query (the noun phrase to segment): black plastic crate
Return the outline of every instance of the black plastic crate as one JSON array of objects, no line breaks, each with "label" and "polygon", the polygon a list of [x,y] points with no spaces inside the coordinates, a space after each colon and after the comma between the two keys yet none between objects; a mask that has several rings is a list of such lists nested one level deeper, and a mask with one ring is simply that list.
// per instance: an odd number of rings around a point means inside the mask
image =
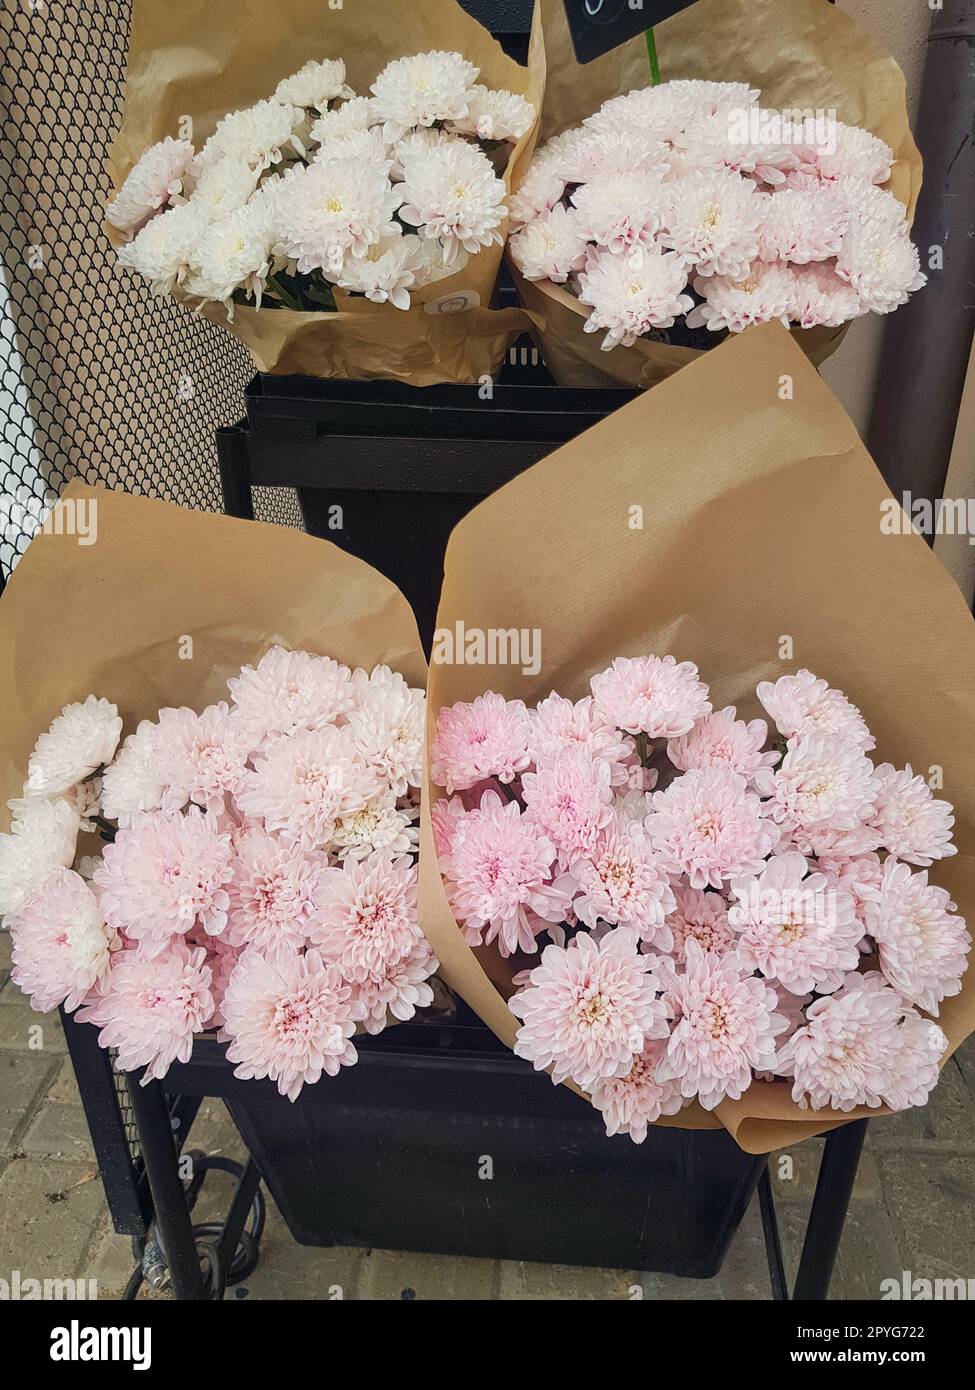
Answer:
[{"label": "black plastic crate", "polygon": [[602,1118],[587,1102],[515,1057],[465,1009],[458,1023],[398,1025],[375,1038],[358,1038],[359,1064],[304,1090],[293,1105],[270,1082],[235,1081],[220,1044],[198,1040],[190,1063],[173,1067],[165,1084],[174,1091],[222,1096],[294,1238],[303,1245],[375,1247],[480,1257],[602,1266],[706,1278],[716,1275],[766,1164],[765,1157],[744,1154],[724,1130],[692,1131],[654,1126],[641,1146],[624,1136],[607,1139]]},{"label": "black plastic crate", "polygon": [[[227,466],[229,439],[222,439],[225,504],[231,514],[248,515],[249,496],[227,482],[244,467],[247,485],[296,487],[306,531],[330,540],[377,568],[399,586],[415,610],[422,640],[429,654],[441,586],[444,554],[451,530],[476,504],[555,449],[592,426],[638,394],[630,390],[576,390],[547,385],[497,382],[487,397],[474,385],[416,388],[392,382],[353,382],[259,375],[246,392],[247,431],[237,442],[241,458]],[[528,340],[512,349],[511,373],[537,378],[545,372]]]}]

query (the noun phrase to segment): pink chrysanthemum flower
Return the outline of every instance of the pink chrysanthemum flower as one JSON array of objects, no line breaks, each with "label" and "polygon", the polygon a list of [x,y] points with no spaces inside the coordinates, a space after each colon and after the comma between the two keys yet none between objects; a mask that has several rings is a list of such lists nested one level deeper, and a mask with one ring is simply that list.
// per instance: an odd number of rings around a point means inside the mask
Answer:
[{"label": "pink chrysanthemum flower", "polygon": [[535,938],[548,922],[562,922],[571,902],[570,884],[554,879],[556,855],[554,844],[522,813],[516,802],[504,804],[497,792],[485,791],[476,810],[470,811],[455,834],[449,852],[441,857],[440,865],[454,914],[463,927],[466,942],[475,945],[498,940],[500,953],[507,957],[519,949],[531,953],[537,949]]},{"label": "pink chrysanthemum flower", "polygon": [[201,1021],[200,1028],[205,1031],[222,1028],[223,1024],[223,1001],[241,951],[227,942],[223,937],[211,937],[196,927],[184,939],[188,946],[204,949],[205,963],[211,974],[210,991],[213,1001],[213,1012]]},{"label": "pink chrysanthemum flower", "polygon": [[679,885],[674,888],[675,907],[667,921],[673,940],[673,958],[678,963],[685,963],[687,941],[695,941],[703,952],[723,955],[735,949],[736,935],[729,922],[727,901],[721,894]]},{"label": "pink chrysanthemum flower", "polygon": [[263,754],[254,756],[254,770],[246,772],[243,787],[237,798],[237,807],[249,816],[262,818],[268,832],[279,832],[288,840],[309,849],[328,847],[338,821],[363,808],[381,787],[375,771],[366,765],[354,746],[351,728],[328,725],[315,731],[303,730],[286,739],[277,739],[266,745]]},{"label": "pink chrysanthemum flower", "polygon": [[733,172],[701,171],[689,174],[668,187],[669,196],[665,216],[665,229],[660,238],[661,244],[677,252],[699,277],[726,276],[736,280],[744,278],[758,253],[760,232],[767,202],[753,181]]},{"label": "pink chrysanthemum flower", "polygon": [[[780,767],[771,775],[770,798],[764,805],[765,813],[791,836],[801,853],[829,852],[829,845],[814,842],[817,831],[825,831],[832,840],[838,832],[854,832],[868,821],[874,809],[877,792],[872,763],[856,744],[816,735],[810,735],[791,743]],[[864,843],[864,849],[874,849],[876,841]]]},{"label": "pink chrysanthemum flower", "polygon": [[840,987],[846,974],[857,967],[863,928],[856,916],[854,896],[822,873],[807,874],[807,860],[794,851],[771,859],[761,874],[733,880],[731,889],[736,901],[728,915],[738,935],[737,950],[741,964],[749,970],[758,970],[767,980],[776,981],[793,994],[828,993]]},{"label": "pink chrysanthemum flower", "polygon": [[311,937],[327,961],[334,962],[348,981],[360,981],[383,970],[387,963],[403,959],[413,951],[418,934],[416,865],[409,856],[396,857],[388,851],[378,851],[366,859],[325,870],[319,900],[320,912]]},{"label": "pink chrysanthemum flower", "polygon": [[190,802],[215,812],[223,811],[226,795],[235,796],[241,787],[250,746],[245,733],[224,702],[207,707],[200,715],[188,708],[161,710],[154,738],[155,759],[164,785],[161,807],[164,811],[179,812]]},{"label": "pink chrysanthemum flower", "polygon": [[581,1088],[591,1090],[601,1081],[627,1074],[648,1040],[668,1036],[667,1012],[656,997],[660,987],[652,971],[652,959],[637,952],[632,936],[615,930],[598,941],[586,934],[579,934],[568,947],[548,946],[529,978],[529,985],[509,1000],[509,1009],[522,1021],[514,1047],[515,1054],[532,1062],[536,1070],[551,1068],[555,1085],[570,1077]]},{"label": "pink chrysanthemum flower", "polygon": [[164,1077],[174,1061],[188,1062],[192,1051],[194,1035],[204,1028],[214,1013],[210,971],[203,948],[194,948],[176,939],[151,960],[135,949],[114,952],[109,977],[103,991],[77,1012],[76,1019],[100,1027],[99,1045],[117,1050],[116,1068],[121,1072],[147,1068],[140,1084]]},{"label": "pink chrysanthemum flower", "polygon": [[604,248],[617,255],[651,247],[662,224],[662,215],[665,198],[663,185],[658,174],[631,172],[602,174],[577,187],[570,197],[576,212],[575,227],[583,240]]},{"label": "pink chrysanthemum flower", "polygon": [[500,695],[489,692],[477,697],[471,704],[461,703],[440,709],[437,720],[437,730],[431,751],[431,775],[435,783],[445,787],[448,793],[466,790],[494,776],[507,785],[531,764],[529,741],[531,729],[526,708],[523,701],[507,701]]},{"label": "pink chrysanthemum flower", "polygon": [[595,129],[588,122],[583,127],[562,134],[556,168],[567,184],[581,184],[618,174],[662,172],[666,169],[666,148],[645,129],[641,134],[631,130],[604,131]]},{"label": "pink chrysanthemum flower", "polygon": [[468,813],[460,796],[440,798],[431,809],[431,820],[435,850],[439,859],[450,854],[455,835],[462,826]]},{"label": "pink chrysanthemum flower", "polygon": [[65,799],[23,802],[14,814],[9,834],[0,834],[0,912],[4,917],[19,913],[57,869],[70,867],[74,860],[80,828],[80,817],[76,808]]},{"label": "pink chrysanthemum flower", "polygon": [[777,995],[764,981],[744,974],[734,954],[705,953],[694,940],[685,943],[685,969],[679,974],[665,957],[659,961],[659,973],[666,1005],[675,1022],[665,1056],[656,1069],[660,1081],[677,1081],[685,1099],[697,1098],[706,1110],[714,1109],[724,1098],[738,1099],[753,1081],[753,1071],[772,1071],[775,1063],[776,1037],[786,1030],[787,1021],[776,1012]]},{"label": "pink chrysanthemum flower", "polygon": [[875,742],[859,709],[840,691],[829,687],[828,682],[816,678],[809,670],[801,669],[793,675],[784,676],[775,682],[760,682],[756,688],[758,698],[780,732],[791,744],[809,735],[819,735],[831,741],[852,744],[866,752],[875,748]]},{"label": "pink chrysanthemum flower", "polygon": [[818,326],[837,327],[867,312],[854,289],[837,275],[832,265],[814,263],[792,269],[793,288],[789,312],[790,319],[805,330]]},{"label": "pink chrysanthemum flower", "polygon": [[648,1128],[663,1115],[677,1114],[685,1103],[676,1080],[663,1081],[658,1076],[659,1064],[666,1051],[666,1043],[652,1039],[635,1058],[627,1076],[600,1081],[592,1091],[592,1104],[603,1114],[607,1135],[628,1134],[633,1142],[639,1144],[645,1141]]},{"label": "pink chrysanthemum flower", "polygon": [[785,188],[764,199],[758,246],[758,258],[766,262],[787,262],[800,265],[825,261],[839,253],[848,222],[848,213],[843,202],[829,187],[821,186],[810,190]]},{"label": "pink chrysanthemum flower", "polygon": [[537,770],[554,761],[563,750],[575,747],[586,747],[594,762],[605,762],[609,767],[612,786],[619,787],[628,784],[638,761],[633,741],[624,736],[606,719],[598,713],[592,696],[573,702],[553,692],[529,712],[531,727],[530,747]]},{"label": "pink chrysanthemum flower", "polygon": [[573,863],[572,875],[579,887],[579,896],[573,901],[573,910],[580,921],[592,929],[600,922],[635,930],[640,938],[663,950],[671,949],[672,937],[665,920],[676,904],[667,875],[661,869],[649,838],[640,823],[614,820],[600,836],[592,853]]},{"label": "pink chrysanthemum flower", "polygon": [[852,894],[858,919],[865,930],[865,904],[877,898],[883,875],[883,865],[877,853],[869,852],[855,855],[822,855],[817,862],[818,870]]},{"label": "pink chrysanthemum flower", "polygon": [[705,299],[687,315],[687,327],[706,327],[712,333],[726,329],[737,334],[756,324],[778,320],[788,327],[793,291],[793,279],[790,268],[779,263],[769,264],[757,260],[740,276],[694,277],[694,290]]},{"label": "pink chrysanthemum flower", "polygon": [[220,831],[216,817],[193,808],[185,815],[170,815],[160,812],[138,814],[127,829],[120,830],[114,843],[106,846],[94,881],[100,893],[101,908],[109,925],[139,943],[141,953],[149,958],[165,950],[175,936],[184,935],[198,924],[210,935],[220,935],[225,930],[230,901],[228,889],[235,872],[230,836]]},{"label": "pink chrysanthemum flower", "polygon": [[927,868],[933,861],[956,854],[958,848],[952,844],[953,808],[949,802],[935,799],[930,788],[920,775],[914,776],[910,763],[900,771],[887,762],[877,767],[875,776],[879,789],[875,811],[870,820],[871,826],[876,830],[882,846],[897,858]]},{"label": "pink chrysanthemum flower", "polygon": [[937,1017],[941,1000],[959,994],[971,943],[964,918],[955,915],[955,905],[946,890],[928,883],[928,871],[912,873],[908,866],[889,858],[885,864],[878,897],[866,903],[865,913],[868,932],[877,943],[882,973],[903,998]]},{"label": "pink chrysanthemum flower", "polygon": [[255,667],[245,666],[238,675],[227,682],[238,719],[246,732],[252,749],[258,748],[265,740],[309,730],[317,730],[336,722],[353,707],[354,697],[349,668],[329,658],[300,651],[294,652],[272,646]]},{"label": "pink chrysanthemum flower", "polygon": [[44,1014],[62,1005],[71,1013],[93,988],[107,980],[111,953],[117,945],[117,934],[105,923],[97,898],[80,874],[61,868],[49,878],[42,888],[10,922],[13,982],[30,997],[32,1008]]},{"label": "pink chrysanthemum flower", "polygon": [[604,829],[612,822],[612,790],[608,765],[604,762],[595,762],[586,748],[582,746],[562,751],[552,762],[536,773],[524,773],[522,780],[522,796],[526,807],[525,818],[537,826],[555,847],[561,869],[569,869],[578,858],[593,855]]},{"label": "pink chrysanthemum flower", "polygon": [[226,940],[237,947],[253,946],[268,954],[280,949],[300,949],[308,944],[310,930],[318,917],[318,901],[325,864],[320,855],[310,854],[259,829],[250,828],[237,837],[235,873],[231,887]]},{"label": "pink chrysanthemum flower", "polygon": [[614,726],[631,734],[645,733],[652,738],[677,738],[690,732],[696,721],[711,712],[707,686],[700,681],[697,667],[691,662],[677,663],[674,656],[662,657],[616,658],[609,669],[592,677],[590,684],[595,700],[595,714]]},{"label": "pink chrysanthemum flower", "polygon": [[325,962],[318,951],[283,953],[272,960],[251,949],[240,956],[223,1000],[224,1034],[231,1039],[226,1058],[236,1064],[234,1075],[241,1079],[268,1078],[293,1102],[305,1084],[315,1084],[323,1074],[337,1075],[341,1066],[353,1065],[359,1059],[351,1040],[358,1022],[365,1018],[365,1006],[352,998],[352,986],[344,980],[338,968]]},{"label": "pink chrysanthemum flower", "polygon": [[768,734],[766,721],[756,719],[747,723],[736,718],[736,708],[732,706],[705,716],[697,721],[689,734],[668,742],[667,753],[670,760],[680,771],[725,767],[752,782],[761,769],[773,767],[781,756],[775,751],[763,752]]},{"label": "pink chrysanthemum flower", "polygon": [[851,1111],[859,1106],[902,1108],[910,1104],[923,1104],[937,1080],[937,1064],[948,1043],[938,1025],[922,1020],[876,972],[848,975],[840,991],[815,1001],[807,1009],[806,1022],[781,1049],[775,1067],[777,1074],[794,1078],[792,1096],[802,1109]]},{"label": "pink chrysanthemum flower", "polygon": [[694,305],[691,296],[685,293],[687,285],[687,266],[675,252],[663,251],[657,242],[650,247],[620,255],[604,250],[592,252],[578,278],[580,302],[593,308],[583,328],[589,333],[605,330],[607,335],[600,346],[608,352],[618,345],[630,346],[653,329],[668,328]]},{"label": "pink chrysanthemum flower", "polygon": [[425,725],[425,694],[423,690],[410,688],[402,677],[387,667],[378,667],[367,677],[365,671],[353,673],[353,685],[356,696],[356,707],[347,715],[354,747],[367,766],[373,769],[380,783],[390,788],[396,797],[405,796],[410,788],[418,788],[422,780],[422,761]]},{"label": "pink chrysanthemum flower", "polygon": [[778,842],[778,835],[762,816],[762,804],[756,794],[749,792],[744,778],[722,767],[686,772],[665,790],[652,795],[653,810],[645,825],[664,869],[671,874],[687,874],[692,888],[720,888],[726,880],[745,874],[760,872],[763,862]]},{"label": "pink chrysanthemum flower", "polygon": [[433,989],[427,982],[440,966],[421,933],[417,932],[412,949],[408,955],[396,960],[386,960],[376,971],[360,981],[352,981],[353,998],[365,1008],[364,1028],[371,1034],[377,1034],[385,1028],[388,1013],[401,1023],[410,1020],[418,1010],[429,1006],[433,1001]]}]

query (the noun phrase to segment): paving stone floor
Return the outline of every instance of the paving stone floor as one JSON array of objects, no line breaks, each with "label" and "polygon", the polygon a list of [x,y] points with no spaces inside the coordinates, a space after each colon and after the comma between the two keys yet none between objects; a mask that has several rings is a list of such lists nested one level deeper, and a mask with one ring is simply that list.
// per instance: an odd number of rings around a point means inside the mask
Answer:
[{"label": "paving stone floor", "polygon": [[[100,1298],[118,1298],[133,1269],[130,1241],[112,1232],[59,1020],[34,1014],[9,979],[9,937],[0,932],[0,1278],[95,1278]],[[834,1299],[879,1299],[881,1280],[910,1270],[915,1277],[975,1279],[975,1042],[973,1038],[948,1066],[928,1108],[871,1123],[833,1284]],[[377,1250],[318,1250],[295,1245],[271,1200],[259,1267],[244,1287],[229,1291],[227,1297],[266,1299],[590,1300],[594,1299],[761,1300],[770,1297],[757,1202],[748,1211],[719,1276],[712,1280],[685,1280],[639,1272],[429,1256]],[[773,1175],[787,1261],[793,1274],[815,1182],[819,1142],[813,1141],[788,1155],[792,1165],[773,1160]],[[195,1149],[239,1157],[243,1147],[221,1103],[203,1105],[189,1140]],[[231,1179],[210,1175],[194,1220],[206,1220],[226,1209]]]}]

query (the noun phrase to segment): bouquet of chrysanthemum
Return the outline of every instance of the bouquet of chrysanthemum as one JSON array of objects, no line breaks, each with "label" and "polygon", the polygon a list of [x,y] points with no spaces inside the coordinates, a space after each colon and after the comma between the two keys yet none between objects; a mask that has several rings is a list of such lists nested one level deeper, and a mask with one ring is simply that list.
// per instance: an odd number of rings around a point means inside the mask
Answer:
[{"label": "bouquet of chrysanthemum", "polygon": [[935,1084],[947,1040],[935,1022],[941,1001],[959,994],[971,939],[947,892],[928,880],[928,866],[954,853],[952,808],[912,771],[870,761],[874,740],[856,706],[807,670],[758,684],[757,697],[776,727],[780,747],[771,746],[766,720],[739,720],[734,705],[715,711],[695,665],[666,656],[621,657],[591,679],[591,693],[576,702],[553,693],[532,708],[492,692],[439,711],[430,776],[450,794],[431,809],[434,840],[451,907],[470,945],[496,943],[501,955],[541,956],[516,978],[509,1008],[521,1021],[513,1050],[559,1082],[569,1079],[591,1093],[611,1135],[622,1131],[642,1143],[649,1124],[697,1099],[706,1111],[778,1076],[793,1078],[792,1096],[802,1109],[921,1106]]},{"label": "bouquet of chrysanthemum", "polygon": [[[651,385],[723,336],[772,319],[792,327],[817,364],[838,345],[845,325],[864,314],[892,312],[926,283],[909,231],[919,162],[906,126],[896,67],[844,16],[818,0],[784,0],[763,32],[762,7],[731,0],[718,19],[707,0],[657,29],[662,68],[675,79],[651,87],[628,66],[576,68],[579,83],[566,83],[563,18],[549,7],[546,35],[551,73],[543,125],[548,135],[512,198],[511,254],[525,305],[538,313],[550,362],[564,384],[585,384],[587,363],[599,377]],[[595,334],[601,350],[594,353],[582,334]]]},{"label": "bouquet of chrysanthemum", "polygon": [[[270,1077],[294,1101],[303,1086],[358,1060],[351,1039],[358,1025],[378,1034],[390,1015],[404,1021],[434,998],[427,982],[438,966],[416,921],[416,855],[424,696],[386,666],[354,671],[330,658],[276,647],[228,682],[231,699],[202,710],[165,708],[119,743],[123,724],[113,703],[93,697],[64,707],[31,752],[22,798],[12,802],[12,833],[0,838],[0,907],[12,935],[12,978],[44,1013],[62,1005],[100,1028],[100,1044],[116,1050],[119,1070],[145,1069],[144,1081],[163,1077],[174,1060],[188,1061],[196,1033],[219,1028],[239,1077]],[[80,829],[100,829],[107,842],[100,857],[75,860]]]},{"label": "bouquet of chrysanthemum", "polygon": [[[493,353],[499,333],[515,321],[494,322],[488,310],[507,223],[508,180],[534,134],[538,97],[526,70],[504,57],[474,21],[453,15],[453,0],[438,0],[434,10],[451,14],[443,35],[458,42],[456,52],[441,43],[419,52],[428,28],[408,18],[383,27],[380,6],[354,7],[356,14],[318,11],[309,28],[285,38],[269,64],[263,47],[267,17],[260,22],[261,56],[268,67],[256,101],[237,27],[232,34],[238,107],[216,121],[192,118],[193,141],[143,117],[137,127],[162,135],[147,147],[136,147],[136,128],[123,133],[127,158],[114,161],[126,173],[106,211],[121,266],[144,277],[154,293],[199,306],[244,338],[265,370],[312,370],[307,332],[315,327],[320,375],[398,375],[394,344],[413,342],[410,380],[418,380],[424,364],[415,347],[439,316],[470,313],[473,338],[488,330]],[[196,41],[223,61],[225,33],[218,6]],[[370,348],[358,367],[350,352],[365,353],[363,305],[380,314]],[[129,89],[129,104],[160,100],[160,92]],[[138,53],[150,42],[137,15],[133,46]],[[277,64],[292,61],[297,36],[304,60],[296,72]],[[213,97],[200,90],[198,98],[209,111]],[[169,23],[179,23],[179,2],[171,8]],[[293,338],[301,360],[286,353]]]},{"label": "bouquet of chrysanthemum", "polygon": [[[966,969],[975,896],[975,745],[961,733],[975,717],[975,635],[964,599],[920,537],[884,525],[892,501],[850,422],[785,328],[767,323],[730,339],[494,494],[457,525],[449,545],[428,681],[428,790],[421,813],[420,917],[445,979],[517,1053],[589,1097],[615,1129],[641,1136],[647,1123],[726,1128],[746,1151],[765,1153],[855,1119],[923,1103],[946,1059],[975,1028],[975,973]],[[784,373],[795,388],[787,400],[779,392]]]},{"label": "bouquet of chrysanthemum", "polygon": [[79,545],[65,526],[44,529],[30,545],[0,602],[0,679],[6,711],[0,749],[0,801],[9,801],[10,832],[0,836],[0,912],[12,935],[13,978],[41,1012],[62,1006],[96,1027],[123,1071],[145,1067],[147,1079],[188,1058],[197,1033],[218,1029],[240,1077],[270,1077],[287,1096],[356,1060],[355,1031],[376,1032],[430,1004],[436,961],[418,926],[416,877],[426,670],[414,621],[404,598],[377,572],[329,544],[286,529],[239,521],[73,484],[60,505],[97,517],[97,545]]}]

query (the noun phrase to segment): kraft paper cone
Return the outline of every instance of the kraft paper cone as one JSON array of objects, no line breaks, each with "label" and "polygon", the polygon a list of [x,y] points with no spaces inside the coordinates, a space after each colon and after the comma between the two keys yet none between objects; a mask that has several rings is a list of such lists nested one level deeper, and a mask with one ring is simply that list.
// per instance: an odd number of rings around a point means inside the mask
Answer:
[{"label": "kraft paper cone", "polygon": [[[877,740],[876,760],[944,770],[944,796],[955,804],[957,856],[935,864],[930,877],[947,889],[970,921],[975,901],[975,629],[957,586],[919,536],[883,533],[881,508],[891,495],[841,407],[782,326],[765,324],[729,341],[550,456],[488,499],[458,525],[448,546],[438,627],[540,630],[541,670],[533,677],[514,667],[432,665],[428,685],[428,727],[432,734],[439,709],[491,689],[532,704],[554,690],[572,699],[587,694],[589,678],[619,655],[667,654],[697,663],[717,709],[734,703],[742,720],[762,716],[754,686],[804,666],[843,689],[862,710]],[[421,835],[421,920],[448,982],[510,1046],[518,1024],[506,1007],[514,965],[491,948],[468,949],[450,911],[434,857],[427,796]],[[882,1110],[802,1112],[792,1100],[790,1082],[755,1083],[739,1102],[725,1102],[708,1118],[696,1105],[671,1120],[682,1128],[721,1122],[747,1152],[764,1153]],[[946,1001],[939,1019],[954,1051],[975,1026],[975,968],[959,997]],[[780,641],[788,635],[794,644],[790,660],[779,659]],[[642,529],[631,529],[632,508],[642,508]],[[783,377],[791,378],[793,399],[782,400]],[[600,461],[598,486],[593,486],[593,458]]]},{"label": "kraft paper cone", "polygon": [[[908,124],[905,77],[894,59],[829,0],[702,0],[654,28],[662,81],[681,79],[745,81],[762,91],[761,104],[775,108],[835,112],[839,120],[871,131],[891,146],[897,160],[887,187],[906,207],[912,220],[921,184],[921,159]],[[619,385],[650,388],[702,355],[699,351],[640,339],[632,347],[601,351],[602,333],[587,335],[582,328],[591,311],[565,289],[548,281],[527,282],[507,257],[522,304],[545,322],[536,335],[547,364],[558,382],[568,386]],[[538,0],[543,23],[546,78],[539,143],[580,123],[612,96],[651,85],[646,45],[642,35],[584,66],[576,61],[562,0]],[[837,350],[849,327],[796,329],[792,335],[816,366]]]},{"label": "kraft paper cone", "polygon": [[[323,654],[353,666],[390,665],[416,687],[425,684],[426,666],[413,613],[399,590],[374,569],[328,542],[283,528],[183,509],[171,504],[71,483],[60,501],[62,518],[79,503],[97,505],[97,540],[80,546],[76,536],[38,533],[14,572],[0,601],[0,698],[4,712],[0,757],[2,802],[20,793],[33,743],[66,702],[84,700],[90,692],[116,702],[128,735],[142,718],[156,720],[160,707],[186,706],[199,710],[228,696],[225,682],[245,664],[255,664],[272,644]],[[192,639],[192,656],[186,660],[187,638]]]},{"label": "kraft paper cone", "polygon": [[[494,38],[453,0],[352,0],[336,10],[323,0],[210,0],[133,0],[124,115],[108,161],[115,190],[148,146],[182,131],[189,117],[197,150],[225,114],[271,96],[278,82],[312,59],[342,57],[350,86],[362,95],[390,59],[434,49],[460,52],[480,68],[480,82],[523,95],[541,110],[545,60],[537,15],[527,69],[508,57]],[[306,313],[235,305],[233,323],[221,305],[208,305],[204,315],[242,340],[262,372],[356,379],[389,378],[416,385],[474,383],[497,370],[514,338],[529,326],[523,316],[490,309],[503,249],[496,245],[473,257],[465,269],[414,294],[410,312],[336,293],[336,313]],[[529,162],[537,134],[534,127],[513,149],[504,177],[509,189]],[[118,247],[121,235],[106,223],[108,238]]]}]

